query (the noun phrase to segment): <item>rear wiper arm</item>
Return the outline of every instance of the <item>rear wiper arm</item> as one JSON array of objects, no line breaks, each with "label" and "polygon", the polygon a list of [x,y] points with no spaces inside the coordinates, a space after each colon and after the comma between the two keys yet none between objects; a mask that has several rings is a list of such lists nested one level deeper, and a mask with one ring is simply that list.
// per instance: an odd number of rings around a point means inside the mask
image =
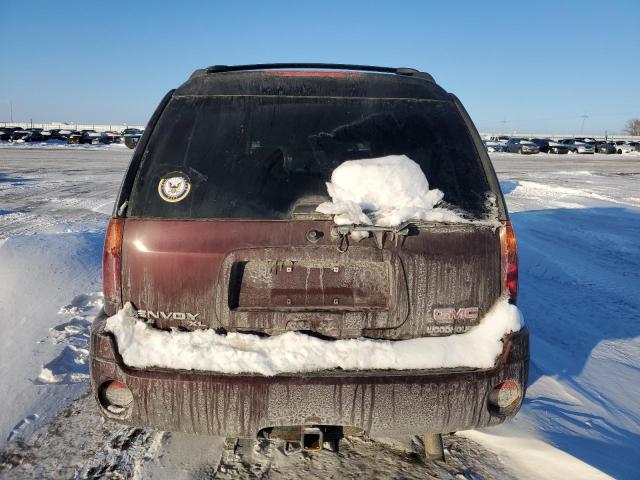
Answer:
[{"label": "rear wiper arm", "polygon": [[330,233],[332,239],[341,241],[339,251],[345,251],[348,247],[348,235],[354,232],[369,232],[373,234],[378,248],[382,249],[384,244],[384,235],[388,232],[392,234],[397,247],[399,237],[408,236],[411,228],[414,224],[410,222],[406,222],[396,227],[389,227],[373,225],[364,225],[358,224],[333,226]]},{"label": "rear wiper arm", "polygon": [[337,239],[352,232],[365,231],[374,233],[377,232],[391,232],[397,235],[404,236],[408,235],[410,226],[415,225],[410,222],[406,222],[396,227],[390,226],[366,225],[362,224],[340,225],[333,226],[331,229],[331,238]]}]

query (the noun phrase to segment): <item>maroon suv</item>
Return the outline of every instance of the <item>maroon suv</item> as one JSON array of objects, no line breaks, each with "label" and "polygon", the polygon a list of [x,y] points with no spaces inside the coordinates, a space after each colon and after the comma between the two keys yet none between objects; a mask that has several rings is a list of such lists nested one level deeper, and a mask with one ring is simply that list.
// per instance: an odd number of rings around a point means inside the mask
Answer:
[{"label": "maroon suv", "polygon": [[[91,343],[91,375],[93,392],[103,415],[119,422],[164,430],[223,436],[301,438],[305,448],[321,445],[322,436],[362,433],[372,435],[435,434],[498,424],[516,414],[523,400],[528,372],[528,334],[526,328],[505,335],[492,368],[448,368],[392,370],[328,370],[267,376],[255,373],[233,374],[162,367],[134,368],[126,365],[119,352],[117,338],[105,330],[106,320],[130,301],[141,321],[157,330],[252,333],[265,337],[296,331],[327,340],[368,338],[393,342],[422,337],[460,335],[477,325],[495,302],[507,296],[515,304],[517,289],[516,244],[499,184],[480,137],[458,98],[439,87],[430,75],[413,69],[317,64],[280,64],[276,65],[217,66],[195,71],[183,85],[167,94],[152,117],[136,149],[118,195],[106,236],[103,262],[104,314],[94,322]],[[432,186],[444,192],[446,204],[467,215],[468,223],[410,221],[399,230],[366,226],[373,234],[359,241],[347,241],[351,226],[337,228],[331,217],[317,212],[315,207],[327,198],[326,184],[335,168],[346,161],[381,157],[404,154],[419,164]],[[496,223],[477,221],[493,214]],[[268,282],[256,272],[270,271]]]}]

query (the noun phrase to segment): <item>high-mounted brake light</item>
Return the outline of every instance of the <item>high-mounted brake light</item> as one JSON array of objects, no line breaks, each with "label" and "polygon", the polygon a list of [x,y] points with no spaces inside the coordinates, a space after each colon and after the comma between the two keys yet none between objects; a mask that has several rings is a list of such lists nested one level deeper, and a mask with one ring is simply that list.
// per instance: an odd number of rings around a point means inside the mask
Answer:
[{"label": "high-mounted brake light", "polygon": [[512,226],[509,221],[504,221],[500,231],[502,260],[501,263],[503,286],[506,293],[508,293],[510,303],[515,304],[517,300],[518,288],[518,269],[517,248],[515,234]]},{"label": "high-mounted brake light", "polygon": [[124,224],[124,219],[111,218],[105,236],[103,255],[103,280],[104,308],[106,315],[114,315],[122,305],[121,288],[121,265],[122,243]]},{"label": "high-mounted brake light", "polygon": [[302,77],[329,77],[333,78],[352,77],[361,77],[365,74],[351,71],[320,71],[298,70],[272,70],[264,72],[266,76]]}]

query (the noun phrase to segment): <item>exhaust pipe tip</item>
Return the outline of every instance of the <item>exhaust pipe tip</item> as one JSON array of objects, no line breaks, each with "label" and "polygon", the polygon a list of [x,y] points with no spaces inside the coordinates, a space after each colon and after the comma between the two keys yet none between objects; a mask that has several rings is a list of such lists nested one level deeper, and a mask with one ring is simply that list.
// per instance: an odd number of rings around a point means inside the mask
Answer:
[{"label": "exhaust pipe tip", "polygon": [[323,437],[323,433],[321,429],[316,427],[309,427],[303,429],[301,435],[301,442],[302,448],[306,451],[318,451],[322,450],[324,441]]}]

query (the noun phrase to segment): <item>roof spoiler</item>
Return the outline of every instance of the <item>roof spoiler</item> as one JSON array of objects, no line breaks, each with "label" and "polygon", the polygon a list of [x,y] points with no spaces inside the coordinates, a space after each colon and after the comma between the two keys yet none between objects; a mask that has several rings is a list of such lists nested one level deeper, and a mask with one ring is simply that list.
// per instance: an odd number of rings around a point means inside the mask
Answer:
[{"label": "roof spoiler", "polygon": [[206,68],[206,73],[216,73],[246,71],[266,70],[277,69],[310,69],[333,70],[342,70],[372,72],[393,74],[406,76],[410,76],[434,82],[433,77],[428,73],[419,71],[413,68],[399,67],[388,67],[346,64],[314,63],[272,63],[270,64],[226,65],[216,65]]}]

